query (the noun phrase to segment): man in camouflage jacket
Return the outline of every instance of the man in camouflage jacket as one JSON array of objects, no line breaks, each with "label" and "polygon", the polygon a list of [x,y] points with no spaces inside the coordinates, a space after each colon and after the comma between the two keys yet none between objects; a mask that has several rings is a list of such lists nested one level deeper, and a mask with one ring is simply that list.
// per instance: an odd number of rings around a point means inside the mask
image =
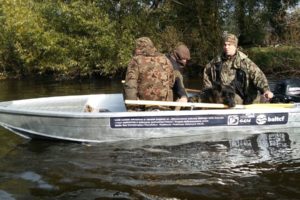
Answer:
[{"label": "man in camouflage jacket", "polygon": [[204,72],[203,82],[204,88],[208,88],[212,87],[215,83],[219,83],[224,85],[228,85],[233,87],[236,93],[235,100],[237,104],[249,104],[260,101],[260,94],[262,94],[265,99],[269,100],[273,97],[273,93],[270,90],[266,76],[264,74],[255,63],[248,58],[245,54],[237,50],[238,40],[236,36],[232,34],[227,34],[224,38],[223,54],[219,56],[206,65]]},{"label": "man in camouflage jacket", "polygon": [[124,87],[125,98],[131,100],[146,100],[169,101],[173,101],[173,96],[172,89],[174,82],[174,77],[172,65],[165,55],[162,54],[157,51],[149,37],[141,37],[136,40],[135,45],[135,50],[134,55],[129,64],[127,69]]}]

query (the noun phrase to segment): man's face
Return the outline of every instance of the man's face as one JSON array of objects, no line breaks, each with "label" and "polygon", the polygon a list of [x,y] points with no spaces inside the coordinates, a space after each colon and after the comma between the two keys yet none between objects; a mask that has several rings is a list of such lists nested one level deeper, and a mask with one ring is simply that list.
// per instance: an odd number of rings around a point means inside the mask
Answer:
[{"label": "man's face", "polygon": [[183,65],[182,67],[186,66],[186,65],[188,61],[189,60],[184,59],[180,59],[179,62],[179,63]]},{"label": "man's face", "polygon": [[223,47],[224,51],[225,52],[227,56],[231,56],[235,55],[237,48],[233,43],[229,42],[225,42]]}]

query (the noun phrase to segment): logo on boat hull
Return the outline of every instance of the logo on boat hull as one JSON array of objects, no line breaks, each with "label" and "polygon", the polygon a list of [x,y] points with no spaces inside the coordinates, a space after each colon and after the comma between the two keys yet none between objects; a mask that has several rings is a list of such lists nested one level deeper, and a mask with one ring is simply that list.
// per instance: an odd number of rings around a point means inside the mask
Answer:
[{"label": "logo on boat hull", "polygon": [[278,116],[274,115],[276,116],[266,116],[265,114],[261,114],[256,117],[256,122],[257,124],[262,125],[268,123],[281,123],[287,121],[286,118],[286,116],[284,115]]},{"label": "logo on boat hull", "polygon": [[228,119],[227,124],[230,125],[238,125],[239,123],[239,116],[237,115],[231,115],[227,117],[229,118]]},{"label": "logo on boat hull", "polygon": [[261,114],[257,116],[256,119],[256,123],[260,125],[266,124],[267,120],[267,118],[265,114]]}]

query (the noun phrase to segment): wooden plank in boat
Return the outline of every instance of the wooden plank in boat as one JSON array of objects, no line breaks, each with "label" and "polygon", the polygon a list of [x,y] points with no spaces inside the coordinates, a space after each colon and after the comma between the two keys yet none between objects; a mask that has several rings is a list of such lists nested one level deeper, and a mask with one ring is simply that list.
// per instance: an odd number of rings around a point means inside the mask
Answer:
[{"label": "wooden plank in boat", "polygon": [[[134,105],[146,105],[165,106],[177,106],[186,107],[205,108],[228,108],[228,106],[223,104],[209,103],[195,103],[189,102],[185,103],[181,102],[158,101],[142,100],[125,100],[125,104]],[[263,103],[261,104],[239,105],[237,105],[233,108],[238,109],[252,109],[271,108],[292,108],[296,107],[295,104],[291,103],[279,103],[277,104]]]}]

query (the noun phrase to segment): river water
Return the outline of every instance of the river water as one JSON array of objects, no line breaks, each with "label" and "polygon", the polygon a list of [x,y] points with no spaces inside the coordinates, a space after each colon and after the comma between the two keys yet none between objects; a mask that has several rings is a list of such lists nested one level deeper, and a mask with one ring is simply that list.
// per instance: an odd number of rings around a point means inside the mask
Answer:
[{"label": "river water", "polygon": [[[0,200],[42,199],[73,200],[114,199],[144,199],[148,200],[206,199],[210,200],[239,199],[255,200],[272,199],[300,199],[300,129],[276,130],[259,134],[237,133],[238,137],[233,136],[228,139],[223,139],[226,135],[220,135],[219,140],[211,140],[199,137],[157,139],[141,141],[133,141],[99,144],[86,144],[62,142],[38,141],[32,141],[24,139],[2,128],[0,132]],[[122,90],[120,81],[110,80],[82,82],[24,81],[0,81],[1,101],[17,99],[51,96],[104,93],[118,93]]]}]

